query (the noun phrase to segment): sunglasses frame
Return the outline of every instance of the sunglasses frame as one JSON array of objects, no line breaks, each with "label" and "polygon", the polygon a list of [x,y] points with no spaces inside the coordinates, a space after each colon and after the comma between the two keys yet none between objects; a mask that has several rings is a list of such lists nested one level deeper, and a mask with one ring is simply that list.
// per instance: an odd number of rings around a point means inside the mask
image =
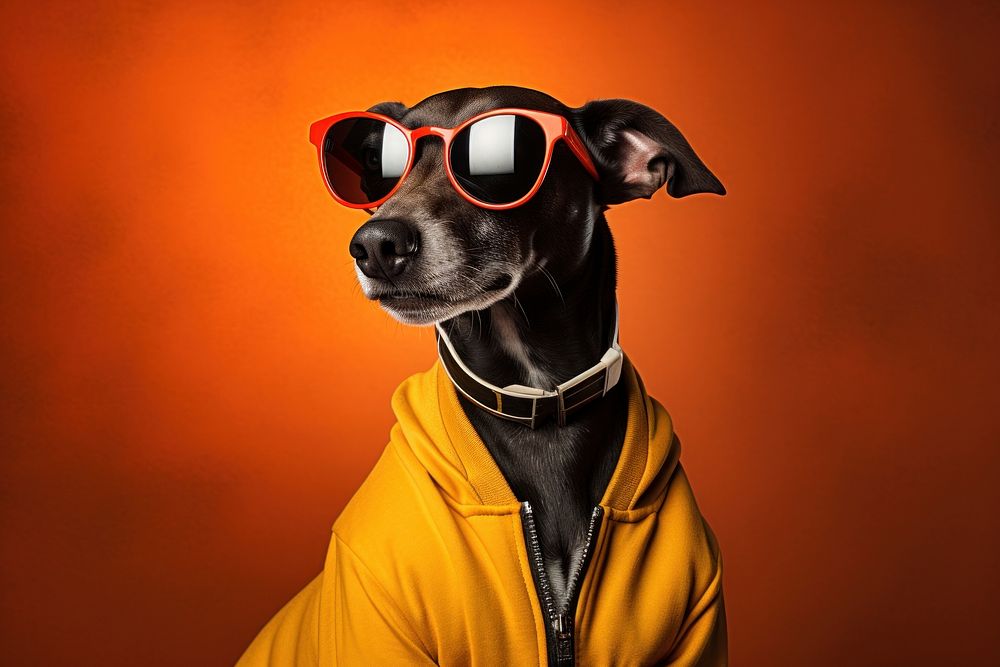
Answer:
[{"label": "sunglasses frame", "polygon": [[[417,141],[428,136],[440,137],[443,141],[445,170],[452,187],[465,199],[476,206],[491,210],[505,210],[515,208],[529,201],[541,187],[550,165],[555,145],[560,140],[565,141],[571,151],[595,180],[599,180],[599,174],[583,141],[567,120],[561,115],[529,109],[511,108],[501,108],[475,115],[453,128],[426,126],[410,129],[394,119],[380,114],[361,111],[341,113],[315,122],[310,126],[310,142],[316,147],[322,176],[327,189],[337,202],[349,208],[366,210],[370,213],[396,193],[411,171],[415,161]],[[528,118],[536,122],[544,131],[546,143],[546,153],[537,180],[527,193],[514,202],[499,204],[484,202],[467,193],[459,184],[452,168],[450,150],[453,138],[475,122],[497,115],[515,115]],[[408,147],[407,163],[396,184],[389,193],[375,201],[367,203],[352,203],[339,196],[327,177],[323,145],[328,132],[336,123],[353,118],[366,118],[385,122],[398,129],[406,138]]]}]

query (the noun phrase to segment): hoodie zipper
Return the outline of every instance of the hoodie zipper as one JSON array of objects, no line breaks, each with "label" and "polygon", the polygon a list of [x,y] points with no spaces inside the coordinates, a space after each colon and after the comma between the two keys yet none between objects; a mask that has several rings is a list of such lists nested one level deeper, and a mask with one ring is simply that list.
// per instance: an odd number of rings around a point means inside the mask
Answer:
[{"label": "hoodie zipper", "polygon": [[546,644],[549,664],[556,666],[571,666],[575,664],[575,644],[574,621],[580,586],[591,556],[595,530],[603,514],[603,507],[597,506],[593,509],[587,531],[585,543],[577,566],[571,574],[567,587],[566,602],[561,609],[557,609],[544,565],[536,524],[532,508],[529,502],[525,501],[522,505],[522,521],[529,558],[538,592],[547,621],[546,626]]}]

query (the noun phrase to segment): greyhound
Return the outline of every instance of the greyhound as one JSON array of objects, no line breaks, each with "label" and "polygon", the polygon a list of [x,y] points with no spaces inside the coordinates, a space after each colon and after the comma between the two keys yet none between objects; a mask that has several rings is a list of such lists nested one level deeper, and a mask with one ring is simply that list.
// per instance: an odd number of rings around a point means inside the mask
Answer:
[{"label": "greyhound", "polygon": [[[726,191],[672,124],[651,108],[628,100],[600,100],[573,110],[542,92],[518,87],[499,86],[480,89],[459,89],[431,96],[410,109],[395,101],[371,107],[409,127],[434,126],[450,128],[481,112],[503,107],[535,109],[566,117],[586,144],[601,177],[596,182],[562,144],[557,146],[539,192],[524,205],[500,211],[481,208],[458,195],[446,176],[441,142],[422,141],[412,172],[397,190],[353,236],[349,248],[363,292],[399,321],[413,325],[441,324],[459,358],[472,372],[498,386],[524,386],[550,390],[592,366],[610,346],[616,323],[616,252],[604,211],[610,206],[638,198],[649,198],[665,184],[672,198],[707,192],[723,195]],[[592,511],[606,488],[620,454],[627,412],[620,387],[613,387],[602,399],[582,408],[564,426],[551,420],[532,429],[486,410],[460,392],[463,409],[518,498],[533,506],[548,580],[557,601],[565,602],[568,579],[580,559]]]},{"label": "greyhound", "polygon": [[[645,659],[670,654],[671,664],[724,664],[726,651],[719,551],[693,500],[682,470],[661,458],[671,434],[663,408],[647,397],[630,365],[626,383],[618,337],[615,245],[604,212],[612,205],[651,196],[663,186],[672,197],[726,192],[673,124],[647,106],[627,100],[598,100],[573,109],[534,89],[502,86],[439,93],[410,108],[393,101],[319,121],[310,129],[329,191],[340,203],[372,214],[348,244],[363,292],[403,324],[435,326],[441,366],[404,382],[393,401],[400,422],[383,457],[336,525],[324,574],[305,589],[262,632],[240,664],[259,664],[284,651],[362,656],[423,664],[470,661],[468,641],[485,640],[477,662],[494,665],[508,644],[532,662],[536,612],[527,611],[524,585],[533,580],[546,619],[544,641],[549,664],[574,664],[577,646],[592,650],[574,634],[574,612],[588,558],[599,548],[626,555],[617,562],[612,589],[637,598],[641,603],[592,601],[588,618],[602,618],[603,651]],[[467,455],[425,468],[412,448],[444,438],[448,451],[468,446]],[[458,438],[433,435],[445,410],[475,430],[493,462],[466,431]],[[649,493],[623,504],[615,500],[623,478],[646,484]],[[452,586],[413,553],[451,563]],[[612,626],[624,619],[644,642],[623,646],[629,635]],[[509,520],[519,509],[527,562]],[[490,468],[490,486],[474,486],[470,471]],[[659,579],[644,589],[628,577],[644,571]],[[455,470],[465,486],[434,487]],[[414,418],[414,387],[421,387],[423,417]],[[510,590],[476,589],[487,579]],[[501,474],[509,487],[497,496],[495,481]],[[321,624],[337,641],[314,635]],[[313,638],[288,649],[294,636]],[[461,493],[475,487],[479,502]],[[653,497],[670,507],[640,502]],[[489,543],[499,552],[481,557]]]}]

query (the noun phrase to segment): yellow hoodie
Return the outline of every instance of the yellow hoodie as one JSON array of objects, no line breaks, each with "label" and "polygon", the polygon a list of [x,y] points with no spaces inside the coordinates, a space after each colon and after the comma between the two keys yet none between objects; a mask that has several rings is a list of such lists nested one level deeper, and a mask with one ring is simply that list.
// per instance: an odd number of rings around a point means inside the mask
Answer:
[{"label": "yellow hoodie", "polygon": [[[379,461],[334,525],[324,570],[264,627],[237,665],[406,665],[491,666],[556,664],[545,627],[556,623],[540,601],[534,574],[530,510],[519,503],[459,404],[454,387],[438,361],[429,371],[408,378],[395,392],[392,403],[398,422]],[[564,620],[562,649],[580,665],[726,665],[727,647],[720,554],[715,538],[699,512],[679,460],[679,450],[666,409],[648,395],[627,359],[621,377],[628,394],[628,424],[620,459],[597,512],[588,563],[572,621]]]}]

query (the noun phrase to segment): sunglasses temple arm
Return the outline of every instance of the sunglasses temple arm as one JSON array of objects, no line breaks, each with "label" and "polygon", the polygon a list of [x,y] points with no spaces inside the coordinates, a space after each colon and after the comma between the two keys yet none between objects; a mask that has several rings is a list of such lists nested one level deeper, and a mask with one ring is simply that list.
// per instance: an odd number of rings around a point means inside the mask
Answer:
[{"label": "sunglasses temple arm", "polygon": [[598,172],[588,149],[574,129],[567,122],[564,138],[567,143],[586,169],[596,181],[600,180]]}]

